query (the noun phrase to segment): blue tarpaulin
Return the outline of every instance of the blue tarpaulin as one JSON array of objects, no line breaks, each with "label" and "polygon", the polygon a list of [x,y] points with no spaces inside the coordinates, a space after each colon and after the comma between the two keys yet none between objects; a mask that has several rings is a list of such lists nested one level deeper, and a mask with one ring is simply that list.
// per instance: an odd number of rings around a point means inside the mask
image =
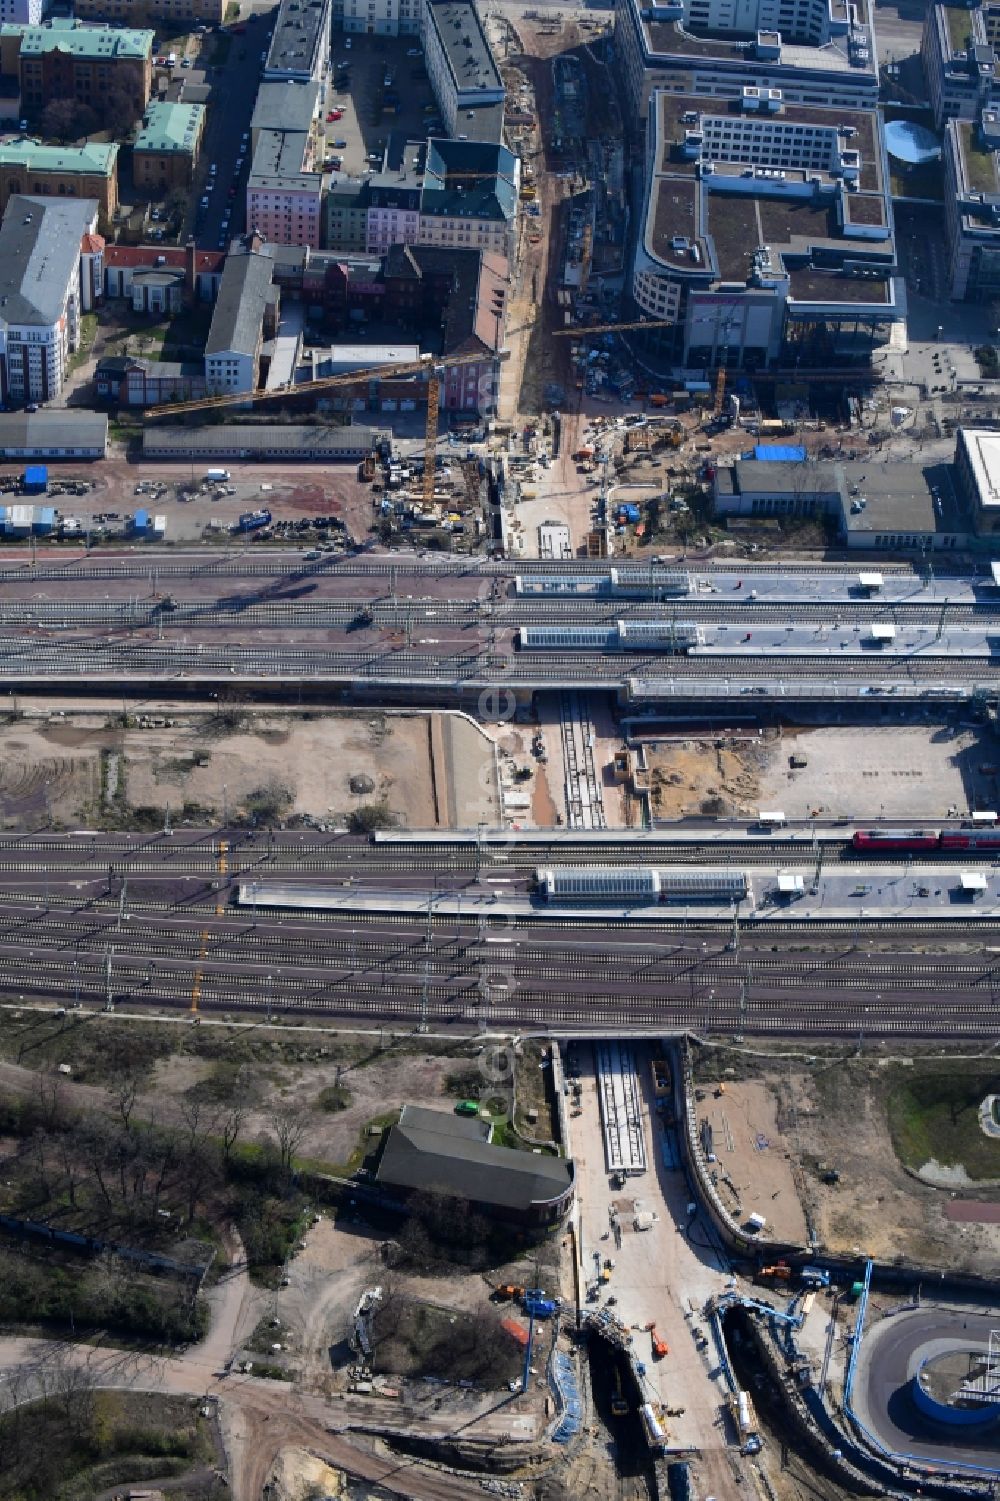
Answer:
[{"label": "blue tarpaulin", "polygon": [[804,462],[806,458],[806,448],[798,445],[756,445],[754,449],[754,457],[757,461],[768,462]]}]

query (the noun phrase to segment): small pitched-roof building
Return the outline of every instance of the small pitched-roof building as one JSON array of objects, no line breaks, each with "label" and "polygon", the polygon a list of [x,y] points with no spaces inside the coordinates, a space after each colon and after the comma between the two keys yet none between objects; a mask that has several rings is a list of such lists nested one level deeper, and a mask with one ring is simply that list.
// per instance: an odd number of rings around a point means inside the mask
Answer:
[{"label": "small pitched-roof building", "polygon": [[397,1196],[423,1193],[437,1194],[462,1201],[489,1217],[537,1226],[557,1223],[567,1212],[573,1199],[575,1176],[572,1160],[491,1145],[489,1123],[477,1117],[466,1117],[408,1104],[403,1107],[398,1124],[389,1129],[376,1173],[377,1182]]}]

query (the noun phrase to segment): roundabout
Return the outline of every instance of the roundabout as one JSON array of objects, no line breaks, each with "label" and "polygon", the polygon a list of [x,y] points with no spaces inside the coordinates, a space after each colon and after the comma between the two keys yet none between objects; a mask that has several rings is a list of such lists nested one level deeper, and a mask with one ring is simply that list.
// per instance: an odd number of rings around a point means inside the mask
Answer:
[{"label": "roundabout", "polygon": [[[948,1469],[1000,1474],[1000,1370],[997,1353],[1000,1312],[991,1315],[963,1309],[927,1306],[888,1316],[864,1330],[856,1364],[852,1397],[853,1415],[875,1443],[901,1464],[915,1463]],[[995,1337],[991,1359],[991,1332]]]}]

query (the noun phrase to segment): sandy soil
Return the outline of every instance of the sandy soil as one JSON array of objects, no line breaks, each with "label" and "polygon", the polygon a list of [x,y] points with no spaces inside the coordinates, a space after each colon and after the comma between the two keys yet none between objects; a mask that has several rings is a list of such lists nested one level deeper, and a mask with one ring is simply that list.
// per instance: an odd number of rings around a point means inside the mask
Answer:
[{"label": "sandy soil", "polygon": [[662,819],[673,819],[702,814],[723,817],[748,817],[756,814],[760,807],[761,775],[773,752],[762,742],[729,742],[708,738],[658,742],[647,749],[653,816]]},{"label": "sandy soil", "polygon": [[778,1123],[776,1098],[763,1082],[745,1080],[725,1083],[725,1094],[718,1096],[712,1083],[704,1085],[705,1098],[698,1103],[698,1121],[707,1120],[712,1129],[720,1191],[725,1202],[740,1222],[756,1211],[767,1220],[767,1231],[775,1238],[805,1243],[808,1228],[798,1196],[792,1150]]},{"label": "sandy soil", "polygon": [[[646,745],[654,815],[665,820],[698,814],[726,817],[752,817],[763,807],[779,807],[791,820],[816,816],[865,820],[939,817],[1000,805],[1000,759],[975,727],[956,731],[938,726],[875,726],[833,727],[760,733],[750,730],[744,738],[711,737],[657,741]],[[791,768],[792,754],[806,758],[805,768]]]},{"label": "sandy soil", "polygon": [[[896,1158],[887,1126],[880,1068],[876,1065],[832,1056],[809,1070],[798,1057],[784,1065],[735,1052],[721,1055],[710,1064],[714,1075],[728,1061],[738,1064],[740,1073],[749,1066],[776,1104],[776,1126],[796,1165],[796,1177],[807,1222],[815,1228],[820,1244],[830,1251],[986,1271],[995,1267],[1000,1248],[1000,1226],[953,1224],[944,1217],[950,1192],[934,1189],[905,1171]],[[819,1173],[831,1167],[841,1175],[837,1185],[822,1184]],[[736,1085],[727,1079],[727,1097]],[[768,1215],[764,1202],[758,1211]],[[753,1156],[766,1159],[768,1151]]]},{"label": "sandy soil", "polygon": [[[490,743],[467,718],[445,714],[296,715],[275,712],[254,715],[247,728],[228,734],[214,734],[209,716],[180,712],[169,716],[170,724],[122,730],[101,713],[45,712],[0,729],[0,827],[105,826],[129,806],[169,810],[177,820],[188,803],[202,819],[241,815],[248,797],[261,790],[285,789],[284,814],[340,823],[360,801],[382,799],[411,827],[466,826],[499,820]],[[350,789],[351,776],[370,776],[373,790],[357,796]]]}]

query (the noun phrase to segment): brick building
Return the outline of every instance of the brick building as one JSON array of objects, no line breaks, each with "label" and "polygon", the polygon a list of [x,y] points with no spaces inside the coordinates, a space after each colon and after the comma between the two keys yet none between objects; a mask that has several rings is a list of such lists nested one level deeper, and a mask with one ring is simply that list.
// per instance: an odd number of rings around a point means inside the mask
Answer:
[{"label": "brick building", "polygon": [[161,195],[173,188],[186,188],[190,186],[200,151],[206,113],[204,105],[153,101],[148,104],[133,147],[133,177],[136,187],[155,195]]},{"label": "brick building", "polygon": [[118,182],[117,161],[119,148],[116,143],[88,142],[82,146],[70,147],[44,145],[28,137],[21,137],[0,145],[0,216],[5,211],[10,197],[17,194],[92,199],[98,203],[100,229],[107,230],[113,219],[118,206]]},{"label": "brick building", "polygon": [[112,95],[127,95],[141,113],[151,94],[154,31],[85,26],[72,19],[54,18],[39,26],[8,24],[0,27],[0,74],[19,78],[22,109],[29,118],[40,113],[47,102],[54,99],[74,99],[100,112]]}]

